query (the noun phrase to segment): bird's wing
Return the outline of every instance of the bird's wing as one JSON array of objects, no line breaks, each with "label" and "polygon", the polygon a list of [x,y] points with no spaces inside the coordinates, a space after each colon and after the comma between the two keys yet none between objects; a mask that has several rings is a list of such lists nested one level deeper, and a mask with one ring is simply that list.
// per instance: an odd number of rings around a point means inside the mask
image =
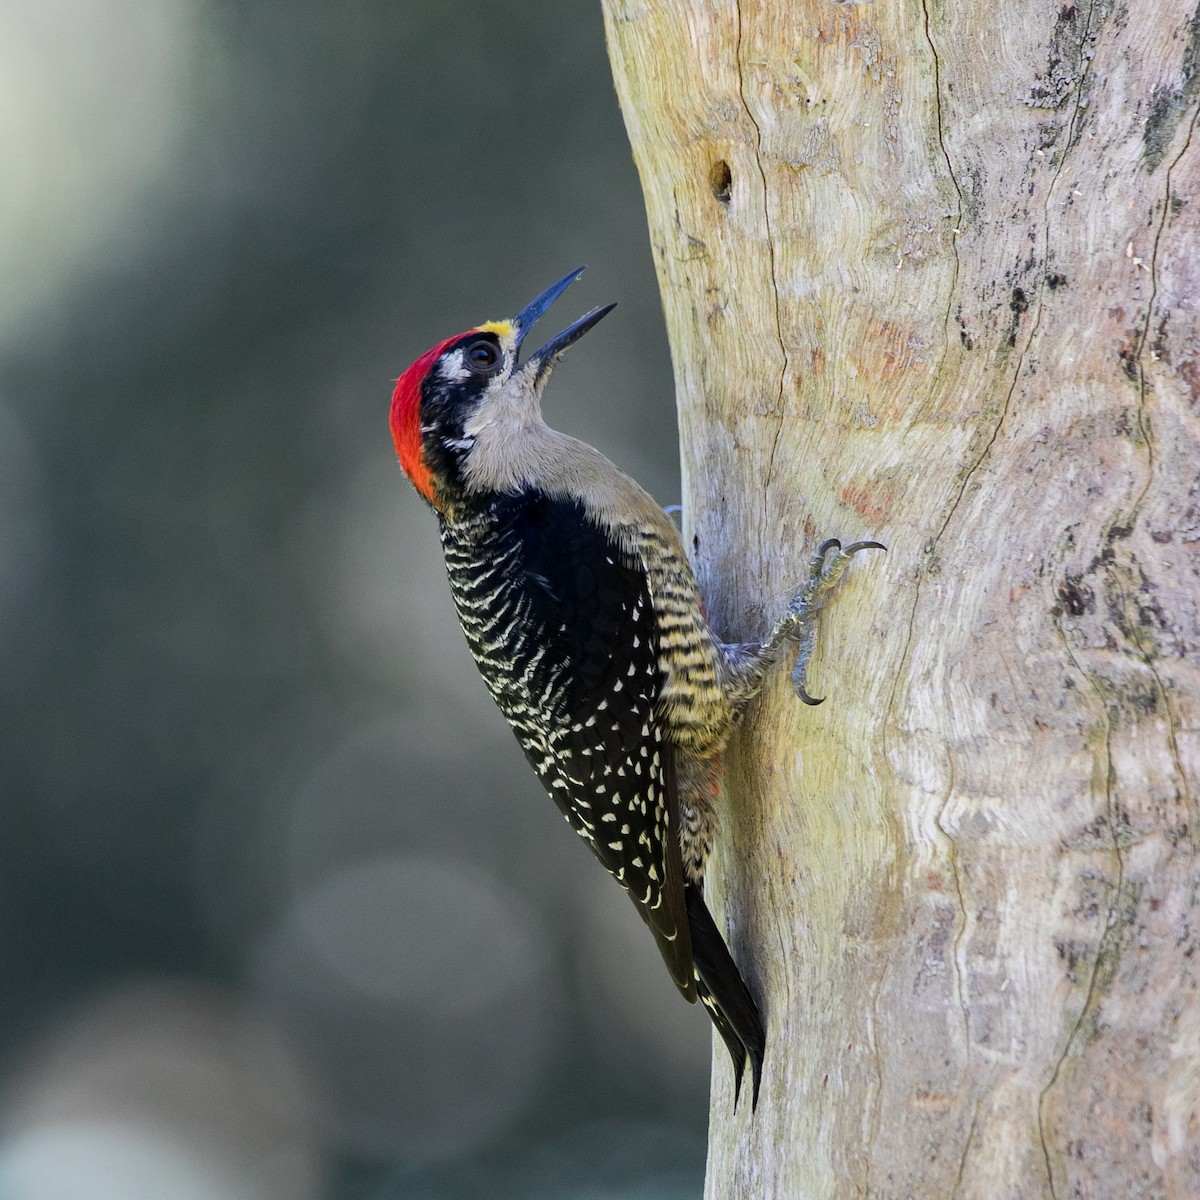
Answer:
[{"label": "bird's wing", "polygon": [[683,887],[673,749],[656,708],[663,685],[649,586],[642,564],[588,517],[579,503],[534,494],[525,496],[513,522],[513,547],[519,547],[519,604],[526,606],[527,645],[515,648],[509,702],[528,711],[507,713],[528,758],[568,821],[626,891],[651,930],[674,981],[689,1001],[695,999],[694,967]]}]

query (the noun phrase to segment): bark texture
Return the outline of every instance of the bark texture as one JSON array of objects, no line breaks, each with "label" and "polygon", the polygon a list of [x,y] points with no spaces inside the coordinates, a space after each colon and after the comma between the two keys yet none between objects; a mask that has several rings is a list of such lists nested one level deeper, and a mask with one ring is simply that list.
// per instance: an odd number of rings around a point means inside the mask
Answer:
[{"label": "bark texture", "polygon": [[860,558],[824,623],[810,690],[830,697],[817,711],[796,702],[781,670],[731,749],[713,887],[735,951],[767,1012],[769,1042],[762,1102],[734,1111],[724,1053],[715,1055],[708,1197],[1200,1197],[1200,430],[1200,12],[1194,2],[1017,4],[1014,0],[604,0],[610,57],[643,187],[675,366],[685,478],[686,533],[717,630],[728,639],[761,633],[803,574],[805,553],[820,536],[879,537],[891,553]]}]

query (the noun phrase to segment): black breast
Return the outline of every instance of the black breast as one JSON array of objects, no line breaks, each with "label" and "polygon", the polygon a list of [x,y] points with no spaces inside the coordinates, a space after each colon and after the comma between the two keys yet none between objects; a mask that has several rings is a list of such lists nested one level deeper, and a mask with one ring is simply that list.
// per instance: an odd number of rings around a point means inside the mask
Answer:
[{"label": "black breast", "polygon": [[560,733],[596,712],[600,703],[635,736],[649,718],[663,682],[656,663],[656,642],[647,580],[640,566],[585,514],[578,502],[551,499],[536,491],[496,497],[456,524],[442,523],[442,537],[451,589],[470,648],[490,689],[512,723],[521,728],[532,722],[537,734]]},{"label": "black breast", "polygon": [[639,560],[629,554],[576,503],[529,491],[473,505],[470,514],[442,523],[442,538],[452,593],[468,643],[488,687],[509,722],[530,763],[564,815],[630,895],[653,931],[679,985],[691,989],[691,953],[683,910],[671,748],[654,710],[663,685],[648,582]]}]

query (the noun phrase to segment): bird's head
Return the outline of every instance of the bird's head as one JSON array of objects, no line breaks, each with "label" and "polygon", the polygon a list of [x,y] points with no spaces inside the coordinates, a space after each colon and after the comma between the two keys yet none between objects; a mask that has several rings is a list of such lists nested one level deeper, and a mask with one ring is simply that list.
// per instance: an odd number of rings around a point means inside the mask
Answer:
[{"label": "bird's head", "polygon": [[422,354],[397,380],[389,413],[392,435],[402,467],[418,491],[430,504],[440,508],[446,496],[470,486],[473,462],[495,461],[520,452],[523,434],[541,425],[540,396],[552,368],[561,354],[616,306],[612,304],[590,310],[522,362],[519,354],[525,338],[539,318],[581,273],[582,267],[563,277],[510,319],[486,323],[441,342]]}]

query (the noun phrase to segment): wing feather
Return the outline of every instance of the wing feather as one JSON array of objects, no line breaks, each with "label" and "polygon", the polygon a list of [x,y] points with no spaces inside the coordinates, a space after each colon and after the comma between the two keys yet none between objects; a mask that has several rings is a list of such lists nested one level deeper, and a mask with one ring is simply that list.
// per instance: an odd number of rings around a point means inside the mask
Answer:
[{"label": "wing feather", "polygon": [[488,685],[539,778],[572,827],[625,890],[651,930],[676,986],[691,1001],[696,997],[692,951],[681,864],[674,753],[659,711],[664,682],[648,580],[641,562],[589,517],[579,503],[528,492],[495,500],[485,530],[475,530],[470,548],[452,546],[455,530],[442,527],[451,586],[473,654]]}]

